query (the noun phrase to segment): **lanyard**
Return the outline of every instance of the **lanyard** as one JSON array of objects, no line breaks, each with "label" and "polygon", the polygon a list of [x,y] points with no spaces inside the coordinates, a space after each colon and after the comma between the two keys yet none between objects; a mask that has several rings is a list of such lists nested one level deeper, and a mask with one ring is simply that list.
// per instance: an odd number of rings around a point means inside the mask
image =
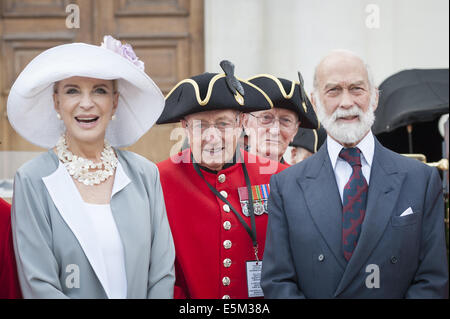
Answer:
[{"label": "lanyard", "polygon": [[251,185],[250,180],[247,169],[245,165],[244,161],[241,162],[247,188],[249,199],[249,213],[251,221],[251,226],[250,228],[242,217],[226,198],[220,194],[215,187],[212,186],[204,177],[200,169],[198,164],[194,161],[192,156],[193,166],[198,175],[203,179],[211,191],[222,201],[228,205],[240,222],[247,232],[250,237],[252,241],[255,254],[256,260],[259,261],[258,256],[258,246],[256,232],[255,216],[254,212],[253,197],[251,190]]}]

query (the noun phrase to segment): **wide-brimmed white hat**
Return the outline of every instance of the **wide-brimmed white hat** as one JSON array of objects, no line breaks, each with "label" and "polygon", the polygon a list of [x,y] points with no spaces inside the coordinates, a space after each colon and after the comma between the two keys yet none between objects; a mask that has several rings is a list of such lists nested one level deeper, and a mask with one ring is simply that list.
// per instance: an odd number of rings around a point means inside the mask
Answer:
[{"label": "wide-brimmed white hat", "polygon": [[23,137],[32,143],[45,148],[51,148],[55,146],[59,138],[65,130],[64,122],[58,119],[54,108],[53,93],[54,83],[74,76],[87,77],[108,80],[117,80],[117,87],[120,95],[116,114],[116,120],[109,123],[105,137],[112,146],[121,147],[132,145],[152,127],[161,114],[164,107],[164,98],[160,90],[150,77],[144,71],[144,64],[138,59],[129,45],[122,45],[121,42],[109,36],[105,36],[104,41],[101,46],[78,43],[67,44],[54,47],[43,52],[31,61],[17,78],[10,91],[7,103],[7,114],[12,127]]}]

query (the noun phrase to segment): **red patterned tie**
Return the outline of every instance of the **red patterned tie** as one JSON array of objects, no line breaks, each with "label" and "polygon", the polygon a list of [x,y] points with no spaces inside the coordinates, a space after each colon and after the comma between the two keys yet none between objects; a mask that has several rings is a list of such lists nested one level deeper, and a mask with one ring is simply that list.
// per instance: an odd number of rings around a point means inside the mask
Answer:
[{"label": "red patterned tie", "polygon": [[362,173],[360,155],[361,151],[357,148],[343,148],[338,156],[350,164],[352,168],[352,173],[344,188],[343,199],[343,211],[342,222],[343,228],[342,237],[344,256],[347,261],[350,260],[357,243],[361,230],[361,226],[364,219],[367,201],[368,185]]}]

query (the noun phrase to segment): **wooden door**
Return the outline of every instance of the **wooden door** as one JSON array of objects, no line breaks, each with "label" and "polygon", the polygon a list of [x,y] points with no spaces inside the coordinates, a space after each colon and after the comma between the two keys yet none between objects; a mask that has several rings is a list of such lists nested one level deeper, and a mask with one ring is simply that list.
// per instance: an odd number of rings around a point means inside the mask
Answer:
[{"label": "wooden door", "polygon": [[[44,50],[63,43],[84,42],[98,45],[102,42],[103,36],[109,34],[126,43],[130,43],[146,66],[146,72],[157,84],[165,95],[181,79],[204,72],[203,0],[56,0],[0,0],[0,150],[24,150],[29,151],[42,150],[23,139],[11,128],[6,116],[6,101],[10,87],[18,75],[31,59]],[[173,144],[177,142],[169,139],[171,130],[178,125],[162,125],[154,127],[135,144],[130,149],[156,162],[166,159]],[[72,29],[66,28],[66,8],[70,3],[78,5],[80,12],[80,27]]]}]

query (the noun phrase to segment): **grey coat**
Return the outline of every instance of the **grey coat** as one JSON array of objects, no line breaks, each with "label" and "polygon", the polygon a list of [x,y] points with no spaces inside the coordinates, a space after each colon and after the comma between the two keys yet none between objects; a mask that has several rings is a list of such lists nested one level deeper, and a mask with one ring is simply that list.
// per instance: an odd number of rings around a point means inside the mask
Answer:
[{"label": "grey coat", "polygon": [[[375,148],[370,180],[366,213],[359,240],[352,257],[348,263],[344,258],[341,242],[342,226],[342,204],[325,142],[316,154],[272,177],[269,204],[269,217],[261,283],[266,298],[448,298],[448,274],[444,227],[444,212],[441,181],[437,170],[388,150],[375,140]],[[412,214],[400,216],[408,208],[412,210]]]},{"label": "grey coat", "polygon": [[[21,288],[24,298],[108,298],[108,285],[99,247],[95,243],[95,234],[90,225],[77,212],[82,206],[82,199],[73,181],[52,150],[50,150],[22,166],[17,172],[14,181],[14,193],[12,211],[12,218],[14,245]],[[127,284],[127,298],[172,298],[174,282],[174,246],[167,218],[157,167],[145,158],[131,152],[116,150],[120,164],[117,168],[110,204],[112,213],[123,245]]]}]

